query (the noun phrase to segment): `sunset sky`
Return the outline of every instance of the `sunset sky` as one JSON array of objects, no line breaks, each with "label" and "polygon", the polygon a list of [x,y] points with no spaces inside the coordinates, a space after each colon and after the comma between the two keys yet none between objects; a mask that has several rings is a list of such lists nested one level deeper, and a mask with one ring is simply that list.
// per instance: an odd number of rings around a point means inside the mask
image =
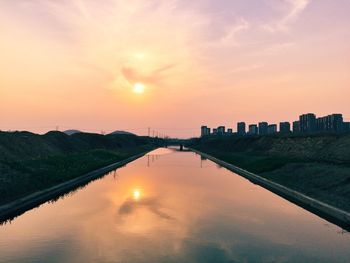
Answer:
[{"label": "sunset sky", "polygon": [[147,127],[171,136],[186,137],[198,135],[201,124],[212,126],[224,125],[235,128],[237,120],[252,123],[260,121],[278,122],[295,120],[302,112],[313,112],[320,116],[335,112],[343,113],[345,118],[350,122],[350,0],[342,0],[128,0],[0,0],[0,130],[27,130],[42,133],[59,126],[59,130],[76,129],[93,132],[120,130],[129,130],[141,135],[147,134]]}]

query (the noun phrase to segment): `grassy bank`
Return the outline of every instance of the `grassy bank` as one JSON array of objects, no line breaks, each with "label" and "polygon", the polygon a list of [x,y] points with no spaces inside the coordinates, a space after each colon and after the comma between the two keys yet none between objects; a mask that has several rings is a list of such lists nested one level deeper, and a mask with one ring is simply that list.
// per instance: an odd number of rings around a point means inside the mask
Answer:
[{"label": "grassy bank", "polygon": [[78,134],[70,136],[57,132],[50,133],[42,136],[25,132],[23,133],[0,133],[0,149],[4,151],[0,158],[0,205],[32,193],[55,185],[74,178],[96,169],[127,158],[136,154],[150,150],[154,148],[154,144],[147,139],[128,135],[116,135],[106,136],[95,134]]},{"label": "grassy bank", "polygon": [[331,135],[315,135],[317,136],[292,137],[294,136],[246,137],[228,137],[224,138],[216,137],[203,138],[192,142],[191,147],[206,153],[237,166],[312,197],[319,200],[330,204],[346,211],[350,211],[350,135],[344,135],[339,136]]}]

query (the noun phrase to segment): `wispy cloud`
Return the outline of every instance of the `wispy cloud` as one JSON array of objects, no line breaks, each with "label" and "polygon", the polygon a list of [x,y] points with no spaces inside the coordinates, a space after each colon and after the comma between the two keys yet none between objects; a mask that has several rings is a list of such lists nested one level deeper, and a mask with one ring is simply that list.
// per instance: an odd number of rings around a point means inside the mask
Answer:
[{"label": "wispy cloud", "polygon": [[237,41],[236,36],[241,32],[248,30],[250,27],[250,23],[245,19],[241,17],[242,18],[237,19],[235,23],[226,27],[226,31],[224,35],[219,39],[218,44],[224,45],[237,44]]},{"label": "wispy cloud", "polygon": [[151,71],[152,72],[144,73],[139,72],[137,68],[122,67],[121,72],[124,78],[128,81],[129,85],[132,85],[137,82],[141,82],[148,85],[161,85],[163,79],[164,79],[166,72],[167,72],[173,69],[176,65],[174,64],[168,64],[170,65],[161,66],[161,67]]},{"label": "wispy cloud", "polygon": [[287,10],[282,18],[281,18],[276,21],[265,24],[262,27],[264,30],[272,33],[279,32],[286,32],[288,31],[291,24],[292,23],[296,20],[307,7],[311,2],[311,0],[284,0],[284,2],[287,6]]}]

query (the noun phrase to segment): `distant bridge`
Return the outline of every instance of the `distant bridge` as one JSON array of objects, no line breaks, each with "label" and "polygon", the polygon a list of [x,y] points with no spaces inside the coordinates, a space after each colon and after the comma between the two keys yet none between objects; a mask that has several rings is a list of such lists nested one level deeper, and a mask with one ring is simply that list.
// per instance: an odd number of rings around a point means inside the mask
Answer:
[{"label": "distant bridge", "polygon": [[179,139],[167,138],[165,139],[160,139],[157,141],[156,142],[157,144],[163,147],[175,146],[179,146],[181,151],[185,147],[190,143],[190,140],[188,139]]}]

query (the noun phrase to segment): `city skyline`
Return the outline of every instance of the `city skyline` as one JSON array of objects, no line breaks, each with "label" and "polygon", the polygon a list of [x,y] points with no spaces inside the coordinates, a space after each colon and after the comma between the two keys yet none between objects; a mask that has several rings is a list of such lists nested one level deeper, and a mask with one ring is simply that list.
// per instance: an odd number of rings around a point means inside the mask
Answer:
[{"label": "city skyline", "polygon": [[264,121],[260,121],[256,123],[247,123],[244,121],[237,122],[235,132],[232,128],[221,125],[216,128],[211,128],[206,125],[202,125],[200,130],[201,136],[218,135],[231,135],[235,134],[240,136],[251,135],[270,135],[279,133],[282,134],[286,134],[290,133],[304,135],[304,134],[321,133],[346,133],[350,132],[350,122],[345,119],[341,113],[334,113],[323,116],[318,116],[313,113],[305,113],[300,115],[298,119],[290,122],[284,120],[277,123],[271,123]]},{"label": "city skyline", "polygon": [[0,6],[0,92],[0,130],[27,130],[38,133],[44,133],[57,127],[61,130],[76,129],[91,132],[126,130],[146,136],[148,127],[173,137],[185,138],[199,135],[198,128],[203,122],[210,126],[224,125],[228,126],[243,119],[248,123],[257,123],[260,119],[274,124],[282,120],[291,121],[302,112],[313,112],[321,117],[330,112],[342,112],[346,120],[350,120],[350,109],[348,105],[350,77],[348,70],[350,66],[350,34],[348,28],[350,21],[350,2],[346,0],[333,1],[291,0],[217,1],[197,0],[189,2],[184,0],[162,1],[128,1],[112,0],[101,2],[90,0],[54,1],[32,0],[1,1]]}]

